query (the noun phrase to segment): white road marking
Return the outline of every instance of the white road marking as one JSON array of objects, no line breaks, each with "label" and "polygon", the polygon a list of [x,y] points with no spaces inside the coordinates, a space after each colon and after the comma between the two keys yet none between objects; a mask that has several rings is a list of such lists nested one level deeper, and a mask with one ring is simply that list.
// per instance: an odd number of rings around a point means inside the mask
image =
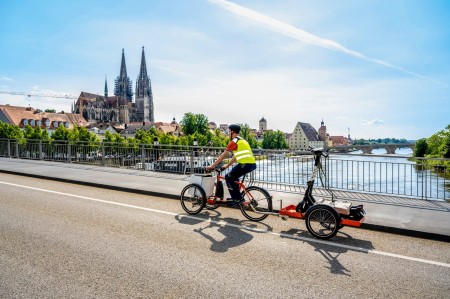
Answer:
[{"label": "white road marking", "polygon": [[[282,233],[278,233],[262,229],[253,228],[249,227],[211,219],[206,219],[206,220],[207,222],[222,226],[226,226],[249,230],[261,233],[265,233],[286,238],[300,240],[311,243],[315,243],[344,248],[349,250],[386,256],[406,260],[450,268],[450,264],[425,259],[417,258],[386,252],[368,249],[360,247],[351,246],[335,243],[328,241],[309,238]],[[0,184],[8,185],[28,189],[49,193],[78,198],[113,205],[136,209],[162,214],[184,218],[206,221],[205,219],[191,215],[186,215],[154,209],[148,208],[127,204],[115,202],[89,197],[72,194],[33,187],[0,181]]]}]

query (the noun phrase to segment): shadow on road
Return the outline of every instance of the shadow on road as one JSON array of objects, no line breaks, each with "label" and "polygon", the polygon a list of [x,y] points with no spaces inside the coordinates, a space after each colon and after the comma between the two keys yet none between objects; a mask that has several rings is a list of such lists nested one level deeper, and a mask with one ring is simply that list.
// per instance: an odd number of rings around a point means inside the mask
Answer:
[{"label": "shadow on road", "polygon": [[[371,241],[358,240],[345,233],[340,232],[334,237],[326,243],[321,243],[315,242],[315,239],[308,233],[310,232],[297,229],[291,229],[280,233],[290,235],[297,237],[302,237],[301,241],[306,242],[316,249],[314,250],[320,253],[328,263],[330,265],[325,267],[330,270],[331,274],[350,276],[351,271],[342,264],[339,259],[340,255],[350,251],[356,251],[364,253],[374,248]],[[340,245],[355,247],[355,249],[341,246]],[[282,238],[286,238],[282,234]],[[336,246],[332,245],[336,242]],[[311,241],[306,240],[311,238]]]},{"label": "shadow on road", "polygon": [[[193,230],[197,233],[209,240],[211,243],[210,249],[215,252],[219,252],[222,253],[228,251],[229,248],[236,247],[246,243],[252,240],[253,236],[245,231],[241,228],[237,226],[241,226],[241,222],[233,218],[228,218],[218,219],[217,217],[216,221],[212,221],[209,226]],[[217,232],[223,235],[223,239],[213,237],[213,233],[209,234],[205,232],[205,230],[217,228]],[[227,224],[218,223],[218,221],[225,222]],[[236,226],[228,225],[230,224],[234,224]]]}]

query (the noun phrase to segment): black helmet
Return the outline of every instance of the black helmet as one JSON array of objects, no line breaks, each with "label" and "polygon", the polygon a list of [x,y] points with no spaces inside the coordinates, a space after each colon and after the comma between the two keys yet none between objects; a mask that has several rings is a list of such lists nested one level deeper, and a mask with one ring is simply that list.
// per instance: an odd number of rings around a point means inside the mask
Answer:
[{"label": "black helmet", "polygon": [[240,125],[236,124],[231,124],[230,126],[229,124],[229,128],[228,126],[229,130],[230,130],[236,133],[240,133],[241,128]]}]

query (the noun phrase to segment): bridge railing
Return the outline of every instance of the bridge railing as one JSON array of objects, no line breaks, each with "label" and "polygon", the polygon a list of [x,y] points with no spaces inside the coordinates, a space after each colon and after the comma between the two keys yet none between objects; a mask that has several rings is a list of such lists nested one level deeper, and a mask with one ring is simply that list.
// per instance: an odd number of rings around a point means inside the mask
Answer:
[{"label": "bridge railing", "polygon": [[[93,143],[81,142],[23,140],[0,139],[0,156],[5,157],[88,164],[93,165],[115,167],[123,167],[149,171],[167,172],[188,174],[194,172],[202,172],[205,166],[209,165],[223,152],[223,148],[205,148],[190,146],[176,146],[140,144],[124,144],[97,142]],[[380,161],[371,157],[346,156],[332,155],[323,161],[326,178],[324,182],[325,187],[335,190],[340,190],[378,194],[385,194],[424,199],[446,200],[450,199],[450,184],[449,171],[450,159],[432,159],[420,158],[417,162],[404,159],[385,159]],[[281,189],[286,190],[293,186],[305,186],[313,170],[313,162],[312,155],[302,155],[294,156],[290,153],[285,151],[259,150],[255,151],[258,167],[253,174],[255,180],[261,183],[266,183]],[[318,178],[315,183],[319,189],[323,186]]]}]

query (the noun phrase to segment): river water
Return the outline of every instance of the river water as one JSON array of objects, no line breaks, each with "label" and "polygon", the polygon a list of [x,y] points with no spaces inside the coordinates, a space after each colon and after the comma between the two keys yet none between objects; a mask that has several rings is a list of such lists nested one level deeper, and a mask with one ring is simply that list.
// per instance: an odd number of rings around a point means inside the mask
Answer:
[{"label": "river water", "polygon": [[[324,183],[334,189],[351,190],[361,192],[377,193],[416,197],[434,200],[450,200],[450,180],[430,169],[423,168],[408,160],[412,155],[412,149],[398,149],[395,155],[386,155],[385,149],[374,149],[371,155],[362,155],[362,151],[345,154],[333,154],[324,162],[325,176]],[[258,180],[298,185],[305,185],[312,173],[313,165],[311,156],[298,156],[264,160],[259,161],[256,173]],[[317,184],[321,187],[320,180],[316,180]]]}]

